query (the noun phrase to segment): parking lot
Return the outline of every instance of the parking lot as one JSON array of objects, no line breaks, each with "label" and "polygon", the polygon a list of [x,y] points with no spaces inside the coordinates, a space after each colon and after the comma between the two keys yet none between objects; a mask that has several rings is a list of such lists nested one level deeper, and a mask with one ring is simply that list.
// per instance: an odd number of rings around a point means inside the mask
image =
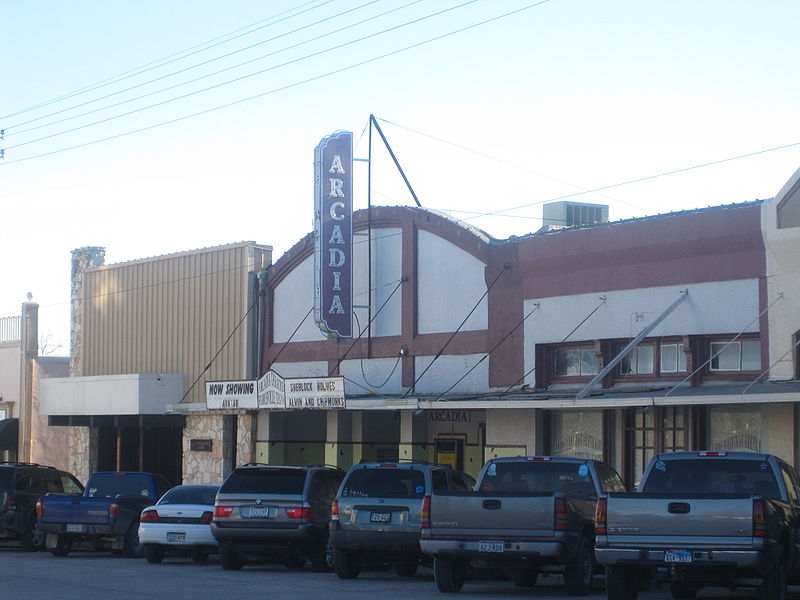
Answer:
[{"label": "parking lot", "polygon": [[[331,600],[357,599],[372,600],[407,598],[440,600],[444,597],[487,598],[534,598],[544,600],[567,598],[561,587],[559,576],[544,577],[533,589],[518,588],[509,582],[484,579],[469,579],[460,594],[444,596],[436,589],[430,569],[424,568],[412,579],[399,579],[390,571],[366,571],[354,580],[340,580],[335,574],[317,573],[308,568],[298,571],[288,570],[281,565],[251,562],[238,572],[223,571],[214,558],[203,564],[194,563],[190,558],[168,557],[160,564],[148,564],[144,559],[127,559],[104,552],[77,551],[64,558],[56,558],[45,552],[23,554],[13,543],[0,547],[1,588],[4,598],[53,598],[86,600],[140,598],[190,598],[194,600],[238,597],[247,598],[263,597],[278,600],[298,600],[308,598]],[[735,593],[717,589],[703,591],[698,597],[725,599],[754,598],[753,590],[742,590]],[[641,600],[664,600],[671,598],[668,589],[639,594]],[[605,598],[602,581],[598,582],[589,598]],[[794,587],[791,597],[800,599],[800,588]]]}]

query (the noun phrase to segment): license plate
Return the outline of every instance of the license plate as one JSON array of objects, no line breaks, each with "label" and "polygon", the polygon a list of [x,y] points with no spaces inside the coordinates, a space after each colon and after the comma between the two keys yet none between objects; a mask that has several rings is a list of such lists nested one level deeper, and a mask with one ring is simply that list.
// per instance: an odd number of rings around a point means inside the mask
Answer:
[{"label": "license plate", "polygon": [[186,538],[186,534],[177,532],[167,532],[166,537],[167,543],[181,543],[185,542]]},{"label": "license plate", "polygon": [[65,530],[69,533],[83,533],[85,530],[85,526],[82,524],[66,524]]},{"label": "license plate", "polygon": [[681,550],[667,550],[664,554],[664,561],[668,563],[689,563],[693,562],[693,555],[691,551]]},{"label": "license plate", "polygon": [[241,507],[240,512],[241,516],[247,518],[273,518],[275,514],[275,510],[269,507],[254,506],[249,507]]},{"label": "license plate", "polygon": [[371,512],[370,517],[370,522],[383,523],[387,523],[391,522],[391,512]]},{"label": "license plate", "polygon": [[504,552],[504,548],[505,546],[504,542],[483,541],[479,541],[478,546],[478,552],[486,552],[499,553]]}]

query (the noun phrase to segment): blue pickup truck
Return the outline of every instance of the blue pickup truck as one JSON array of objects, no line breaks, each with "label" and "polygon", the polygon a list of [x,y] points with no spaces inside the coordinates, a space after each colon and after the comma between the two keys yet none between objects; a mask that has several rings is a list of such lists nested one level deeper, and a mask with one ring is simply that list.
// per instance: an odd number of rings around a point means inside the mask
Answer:
[{"label": "blue pickup truck", "polygon": [[40,527],[45,536],[45,546],[55,556],[67,556],[75,542],[87,542],[96,550],[108,549],[121,552],[125,557],[139,557],[143,555],[143,548],[138,539],[139,518],[142,510],[153,504],[172,486],[163,475],[138,472],[99,472],[90,476],[82,495],[49,493],[43,496],[37,504],[37,514]]}]

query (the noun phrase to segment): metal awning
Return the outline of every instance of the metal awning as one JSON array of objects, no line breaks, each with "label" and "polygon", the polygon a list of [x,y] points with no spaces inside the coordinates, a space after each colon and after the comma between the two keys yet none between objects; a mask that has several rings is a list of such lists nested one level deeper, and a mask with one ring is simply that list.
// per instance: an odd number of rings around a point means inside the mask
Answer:
[{"label": "metal awning", "polygon": [[0,451],[9,450],[17,451],[18,447],[18,418],[9,418],[7,419],[0,420]]}]

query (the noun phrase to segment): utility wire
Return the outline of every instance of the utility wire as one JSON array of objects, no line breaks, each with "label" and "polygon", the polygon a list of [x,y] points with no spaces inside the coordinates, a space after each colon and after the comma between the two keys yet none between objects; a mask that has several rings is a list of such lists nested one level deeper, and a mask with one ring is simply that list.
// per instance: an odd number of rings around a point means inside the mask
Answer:
[{"label": "utility wire", "polygon": [[254,95],[237,100],[221,105],[136,129],[43,153],[8,161],[0,162],[0,166],[6,166],[21,162],[40,158],[120,138],[200,116],[234,106],[322,79],[366,65],[446,38],[522,12],[546,3],[553,0],[542,0],[516,10],[501,14],[443,34],[343,67]]},{"label": "utility wire", "polygon": [[191,84],[264,59],[341,32],[407,7],[424,0],[415,0],[411,3],[332,31],[279,49],[269,53],[210,73],[141,95],[54,121],[42,124],[19,131],[13,131],[13,128],[37,121],[101,101],[174,76],[212,63],[317,25],[373,4],[382,0],[371,0],[364,4],[281,34],[256,43],[184,68],[106,95],[12,126],[5,126],[5,136],[19,135],[113,108]]},{"label": "utility wire", "polygon": [[782,361],[785,357],[795,350],[800,344],[800,338],[789,348],[790,349],[774,362],[765,370],[742,391],[743,395],[766,374],[777,364]]},{"label": "utility wire", "polygon": [[474,312],[483,301],[502,275],[510,269],[510,265],[505,264],[498,274],[466,316],[456,330],[452,334],[419,376],[415,380],[401,398],[406,398],[410,392],[414,389],[416,385],[432,366],[463,327]]},{"label": "utility wire", "polygon": [[[183,59],[198,53],[239,38],[284,20],[282,19],[254,29],[226,40],[223,39],[297,9],[301,8],[316,1],[312,0],[288,9],[229,33],[166,56],[117,75],[60,96],[10,114],[0,116],[0,119],[4,119],[28,112],[116,83]],[[292,17],[300,15],[329,3],[334,0],[325,0],[318,5],[294,15]],[[205,44],[212,44],[208,46],[201,47]],[[224,41],[216,43],[219,39]]]},{"label": "utility wire", "polygon": [[[561,344],[565,343],[568,339],[604,305],[607,299],[607,296],[600,296],[601,303],[594,309],[568,334],[561,340]],[[502,393],[507,394],[517,385],[523,381],[532,373],[536,370],[536,366],[528,371],[519,379]]]},{"label": "utility wire", "polygon": [[533,309],[531,310],[504,336],[471,368],[460,378],[444,392],[438,395],[434,401],[437,401],[447,394],[485,360],[528,319],[540,306],[539,302],[536,302]]},{"label": "utility wire", "polygon": [[267,370],[275,363],[284,350],[294,337],[301,327],[305,321],[313,311],[314,307],[312,306],[302,319],[300,321],[288,339],[285,341],[275,357],[270,360],[267,366]]},{"label": "utility wire", "polygon": [[[399,365],[403,355],[398,354],[396,361],[389,374],[382,383],[376,384],[368,380],[367,376],[364,369],[364,361],[363,350],[360,356],[360,367],[363,381],[373,388],[378,389],[383,388],[389,381]],[[356,312],[353,310],[353,315],[356,320],[358,328],[361,331],[360,321]]]}]

